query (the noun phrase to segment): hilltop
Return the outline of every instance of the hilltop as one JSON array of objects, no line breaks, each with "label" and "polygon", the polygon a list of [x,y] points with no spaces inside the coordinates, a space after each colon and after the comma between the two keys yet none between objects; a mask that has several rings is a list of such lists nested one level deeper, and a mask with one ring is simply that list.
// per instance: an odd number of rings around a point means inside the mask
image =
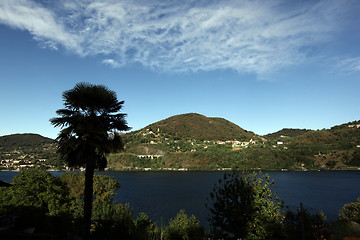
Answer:
[{"label": "hilltop", "polygon": [[296,129],[288,128],[284,128],[276,132],[265,135],[264,137],[271,139],[282,137],[296,137],[301,135],[307,132],[311,131],[313,130],[307,129]]},{"label": "hilltop", "polygon": [[259,136],[236,125],[225,119],[208,117],[198,114],[191,113],[174,116],[149,125],[142,129],[124,135],[123,139],[125,143],[125,153],[111,154],[109,158],[109,167],[113,169],[181,169],[206,170],[240,168],[285,169],[294,170],[317,169],[352,169],[356,166],[360,166],[360,122],[358,121],[335,126],[330,129],[317,130],[301,129],[283,129],[277,132],[263,136]]},{"label": "hilltop", "polygon": [[194,113],[190,113],[186,114],[176,115],[168,118],[149,125],[141,130],[139,131],[143,131],[147,129],[151,130],[152,132],[165,134],[183,139],[212,140],[246,140],[254,137],[256,135],[254,133],[245,130],[233,123],[227,120],[222,118],[206,117],[206,116]]},{"label": "hilltop", "polygon": [[21,168],[32,168],[34,167],[48,169],[52,169],[62,165],[57,155],[56,150],[56,145],[54,140],[37,134],[26,133],[28,134],[15,134],[3,136],[0,137],[0,169],[13,170],[18,170]]},{"label": "hilltop", "polygon": [[48,143],[54,143],[54,140],[40,135],[38,134],[26,133],[24,134],[14,134],[10,135],[0,136],[0,148],[6,149],[11,148],[16,148],[20,146],[35,146]]},{"label": "hilltop", "polygon": [[[291,170],[322,169],[356,169],[360,167],[360,120],[335,126],[329,129],[316,130],[302,129],[293,129],[285,128],[277,132],[263,136],[259,136],[250,131],[248,131],[225,119],[209,117],[193,113],[172,116],[149,125],[139,130],[124,134],[122,138],[125,146],[125,151],[108,155],[108,168],[114,170],[171,170],[175,169],[190,170],[210,170],[240,168],[272,170],[286,169]],[[51,139],[35,134],[15,134],[0,137],[0,158],[2,165],[5,169],[16,169],[22,166],[63,166],[56,153],[56,143]],[[42,162],[46,158],[46,165]]]}]

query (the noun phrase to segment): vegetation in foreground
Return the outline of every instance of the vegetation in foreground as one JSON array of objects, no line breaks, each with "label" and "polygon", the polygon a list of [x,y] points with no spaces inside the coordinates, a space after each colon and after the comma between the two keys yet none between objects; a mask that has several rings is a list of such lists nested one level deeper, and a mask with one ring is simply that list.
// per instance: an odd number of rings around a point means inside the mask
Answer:
[{"label": "vegetation in foreground", "polygon": [[[205,231],[196,216],[188,216],[184,210],[179,210],[178,214],[167,223],[159,226],[143,212],[135,217],[129,205],[116,203],[112,198],[120,184],[112,177],[101,175],[94,175],[94,206],[92,216],[91,239],[166,239],[171,240],[184,239],[245,239],[249,240],[262,239],[342,239],[346,236],[360,237],[360,228],[358,223],[360,213],[360,200],[347,204],[341,209],[339,214],[340,222],[325,224],[325,217],[322,213],[310,214],[304,208],[295,212],[288,210],[282,210],[282,203],[269,187],[273,182],[265,175],[257,173],[225,173],[223,177],[215,186],[206,204],[209,211],[208,217],[211,227],[209,231]],[[0,235],[1,239],[71,239],[81,235],[80,231],[83,219],[83,203],[84,191],[82,185],[86,178],[83,173],[67,173],[55,178],[50,172],[32,170],[22,171],[13,179],[11,187],[0,187],[0,194]]]},{"label": "vegetation in foreground", "polygon": [[87,240],[90,236],[91,222],[93,203],[93,178],[95,169],[104,170],[107,165],[106,155],[113,152],[118,152],[123,150],[123,145],[120,135],[120,131],[126,131],[130,129],[127,125],[125,118],[126,114],[120,112],[123,106],[124,101],[118,101],[117,97],[115,92],[102,85],[95,85],[88,83],[77,83],[73,89],[68,90],[63,93],[64,109],[57,110],[58,117],[50,119],[51,124],[62,129],[57,138],[58,147],[57,151],[61,159],[70,167],[81,167],[85,168],[84,195],[83,199],[84,203],[84,213],[83,211],[84,228],[82,236]]}]

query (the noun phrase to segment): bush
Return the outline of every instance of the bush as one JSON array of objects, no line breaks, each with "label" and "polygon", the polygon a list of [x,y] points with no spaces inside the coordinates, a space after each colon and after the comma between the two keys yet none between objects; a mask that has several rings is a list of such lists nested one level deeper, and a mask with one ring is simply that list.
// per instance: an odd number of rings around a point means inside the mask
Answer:
[{"label": "bush", "polygon": [[199,219],[198,221],[194,215],[193,215],[189,217],[185,212],[184,210],[180,210],[178,214],[177,214],[175,218],[170,220],[168,225],[165,230],[164,239],[169,240],[200,240],[204,239],[204,230],[202,226],[200,224]]},{"label": "bush", "polygon": [[300,240],[304,239],[311,240],[324,239],[325,234],[324,229],[325,216],[323,212],[315,213],[317,214],[312,214],[308,213],[306,209],[300,209],[295,212],[291,211],[292,210],[287,209],[284,214],[283,227],[283,232],[282,230],[283,235],[282,239],[296,240]]},{"label": "bush", "polygon": [[128,205],[118,204],[111,202],[99,202],[93,205],[93,213],[92,217],[93,221],[93,230],[95,235],[103,236],[110,239],[116,239],[117,236],[121,236],[123,240],[124,239],[132,239],[132,233],[135,227],[133,220],[133,214],[131,210]]},{"label": "bush", "polygon": [[340,210],[339,213],[339,218],[342,220],[354,221],[355,222],[360,223],[360,198],[358,198],[357,201],[350,203],[345,204]]},{"label": "bush", "polygon": [[211,234],[214,239],[267,239],[272,238],[274,225],[278,225],[280,218],[280,209],[283,203],[272,192],[269,186],[273,184],[268,175],[260,175],[256,173],[248,174],[239,174],[234,172],[233,174],[225,173],[223,179],[220,179],[218,185],[215,185],[214,189],[210,196],[211,198],[207,207],[210,212],[208,219],[211,226]]},{"label": "bush", "polygon": [[140,213],[138,217],[135,219],[134,224],[135,222],[136,235],[134,239],[143,240],[155,240],[160,239],[161,234],[159,229],[158,228],[145,213]]},{"label": "bush", "polygon": [[0,194],[0,211],[5,211],[15,207],[30,207],[38,210],[50,216],[57,216],[66,213],[68,213],[71,208],[71,199],[69,196],[69,190],[66,185],[62,183],[59,179],[44,171],[32,170],[26,170],[21,172],[16,176],[15,176],[12,182],[13,187],[2,188]]},{"label": "bush", "polygon": [[74,211],[74,204],[73,199],[69,197],[69,189],[59,179],[44,171],[30,170],[26,170],[19,173],[12,181],[13,186],[0,188],[0,215],[9,216],[15,216],[16,220],[12,234],[14,239],[17,239],[18,230],[20,231],[26,228],[34,228],[37,234],[45,234],[51,236],[66,236],[67,232],[74,231],[74,226],[72,223],[72,218]]}]

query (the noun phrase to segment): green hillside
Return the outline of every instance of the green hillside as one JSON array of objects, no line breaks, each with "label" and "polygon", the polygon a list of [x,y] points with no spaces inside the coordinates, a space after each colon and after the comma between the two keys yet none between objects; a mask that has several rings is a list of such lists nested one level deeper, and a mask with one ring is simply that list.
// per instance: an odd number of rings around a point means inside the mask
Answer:
[{"label": "green hillside", "polygon": [[48,143],[54,143],[54,140],[46,137],[44,137],[38,134],[33,134],[27,133],[25,134],[14,134],[10,135],[0,136],[0,148],[5,149],[18,148],[16,147],[23,146],[35,146]]},{"label": "green hillside", "polygon": [[297,129],[287,128],[283,128],[282,130],[272,133],[265,135],[264,137],[271,139],[273,139],[283,137],[296,137],[305,133],[312,130],[306,129]]},{"label": "green hillside", "polygon": [[124,135],[125,153],[109,155],[109,167],[113,169],[161,169],[176,168],[199,170],[208,170],[238,168],[259,168],[268,170],[272,169],[276,170],[283,169],[295,170],[318,169],[356,169],[360,164],[360,126],[358,121],[336,126],[330,129],[318,130],[296,129],[283,129],[275,133],[261,137],[251,132],[247,131],[224,119],[218,118],[211,118],[198,114],[191,113],[174,116],[150,125],[140,130]]},{"label": "green hillside", "polygon": [[[283,129],[277,132],[262,137],[244,129],[225,119],[208,117],[198,114],[191,113],[174,116],[154,123],[142,129],[122,135],[125,148],[123,152],[108,155],[108,168],[114,170],[167,170],[171,169],[208,170],[239,168],[274,170],[286,169],[291,170],[302,170],[319,169],[323,170],[338,169],[358,169],[360,165],[360,120],[335,126],[329,129],[317,130],[295,129]],[[21,165],[34,165],[46,168],[55,168],[52,166],[63,166],[57,155],[54,140],[35,134],[15,134],[0,137],[0,160],[4,169],[17,169]]]},{"label": "green hillside", "polygon": [[14,135],[0,136],[0,169],[9,170],[20,170],[20,168],[31,168],[52,169],[57,168],[63,165],[58,156],[56,152],[56,145],[54,140],[37,134],[12,134]]},{"label": "green hillside", "polygon": [[199,114],[193,113],[187,113],[189,114],[176,115],[152,124],[143,129],[149,129],[156,133],[161,133],[166,134],[180,138],[203,140],[231,140],[235,139],[240,140],[247,140],[254,137],[256,135],[253,133],[245,130],[241,128],[235,124],[225,119],[221,118],[217,118],[207,117]]}]

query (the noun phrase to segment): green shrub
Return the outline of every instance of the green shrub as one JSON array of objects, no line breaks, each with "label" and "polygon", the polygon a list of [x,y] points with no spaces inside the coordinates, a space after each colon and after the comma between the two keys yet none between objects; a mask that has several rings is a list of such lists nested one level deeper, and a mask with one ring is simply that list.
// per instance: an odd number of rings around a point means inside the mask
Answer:
[{"label": "green shrub", "polygon": [[214,189],[210,196],[211,198],[207,207],[210,212],[208,219],[211,225],[212,235],[214,239],[242,239],[246,240],[265,239],[272,239],[274,226],[279,224],[280,218],[280,210],[282,203],[271,190],[270,187],[273,183],[267,175],[261,175],[258,173],[246,174],[230,173],[225,173],[223,179],[220,179],[218,185],[215,185]]},{"label": "green shrub", "polygon": [[339,218],[342,220],[346,220],[353,221],[359,223],[360,223],[360,198],[358,198],[357,201],[350,203],[345,204],[340,210],[339,213]]},{"label": "green shrub", "polygon": [[193,215],[189,217],[185,212],[184,210],[180,210],[178,214],[177,214],[175,218],[170,220],[167,227],[166,226],[164,237],[165,240],[203,240],[204,238],[204,230],[202,226],[200,224],[199,220]]}]

